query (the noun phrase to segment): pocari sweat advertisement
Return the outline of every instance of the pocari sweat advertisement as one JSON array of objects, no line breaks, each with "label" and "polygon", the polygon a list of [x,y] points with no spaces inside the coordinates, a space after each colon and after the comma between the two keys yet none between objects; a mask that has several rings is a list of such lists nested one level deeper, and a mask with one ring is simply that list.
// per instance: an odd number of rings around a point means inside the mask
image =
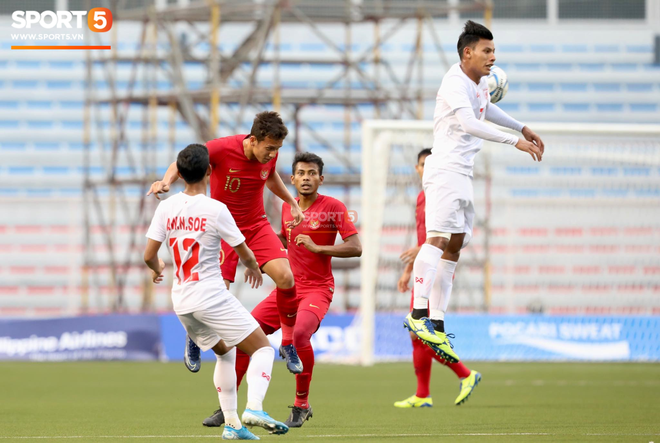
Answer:
[{"label": "pocari sweat advertisement", "polygon": [[[465,360],[514,361],[561,361],[565,360],[586,361],[660,361],[660,317],[625,316],[553,316],[535,315],[513,316],[487,315],[448,315],[445,321],[447,333],[454,333],[455,338],[451,340],[458,355]],[[393,360],[409,358],[412,351],[408,331],[401,328],[403,316],[389,314],[376,316],[376,360]]]},{"label": "pocari sweat advertisement", "polygon": [[9,320],[0,322],[0,360],[64,361],[69,360],[154,360],[160,357],[161,343],[159,318],[155,315],[109,315],[105,316],[63,318],[43,320]]}]

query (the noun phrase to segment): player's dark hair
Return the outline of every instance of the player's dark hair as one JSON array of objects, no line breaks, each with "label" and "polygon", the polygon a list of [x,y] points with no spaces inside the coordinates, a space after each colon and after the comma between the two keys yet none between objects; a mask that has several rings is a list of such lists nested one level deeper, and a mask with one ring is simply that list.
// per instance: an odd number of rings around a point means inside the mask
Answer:
[{"label": "player's dark hair", "polygon": [[203,180],[209,167],[209,154],[206,146],[199,144],[190,144],[177,155],[177,165],[178,171],[186,183],[191,184],[197,183]]},{"label": "player's dark hair", "polygon": [[418,164],[422,157],[427,156],[432,154],[432,149],[430,148],[424,148],[418,153],[417,160]]},{"label": "player's dark hair", "polygon": [[484,26],[469,20],[465,24],[463,31],[459,37],[457,47],[460,59],[462,60],[465,47],[473,47],[480,39],[493,40],[493,36],[490,30]]},{"label": "player's dark hair", "polygon": [[263,141],[267,136],[274,140],[284,140],[288,134],[288,130],[284,124],[279,114],[273,111],[264,111],[256,115],[249,135],[255,136],[258,141]]},{"label": "player's dark hair", "polygon": [[313,163],[317,165],[319,171],[319,175],[323,175],[323,171],[324,163],[321,157],[313,153],[307,152],[302,153],[300,152],[295,155],[292,166],[292,174],[295,175],[297,163],[302,162],[309,163]]}]

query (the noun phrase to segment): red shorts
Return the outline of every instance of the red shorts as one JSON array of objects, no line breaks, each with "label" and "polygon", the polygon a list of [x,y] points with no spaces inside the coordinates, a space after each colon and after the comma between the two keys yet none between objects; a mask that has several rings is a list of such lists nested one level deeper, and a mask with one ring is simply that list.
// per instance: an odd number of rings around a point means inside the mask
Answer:
[{"label": "red shorts", "polygon": [[[286,251],[279,238],[273,230],[268,221],[244,229],[239,227],[241,233],[245,236],[247,246],[252,250],[260,267],[272,260],[279,258],[288,258]],[[220,267],[224,279],[234,282],[236,270],[239,258],[233,248],[223,240],[221,244]]]},{"label": "red shorts", "polygon": [[[334,285],[320,285],[316,284],[313,286],[302,285],[297,282],[296,287],[297,296],[300,301],[298,309],[298,312],[305,310],[314,313],[318,318],[320,323],[328,312],[332,299],[334,291]],[[280,324],[279,313],[277,307],[276,294],[277,290],[275,289],[261,302],[252,310],[251,314],[257,321],[266,334],[269,335],[280,329]]]}]

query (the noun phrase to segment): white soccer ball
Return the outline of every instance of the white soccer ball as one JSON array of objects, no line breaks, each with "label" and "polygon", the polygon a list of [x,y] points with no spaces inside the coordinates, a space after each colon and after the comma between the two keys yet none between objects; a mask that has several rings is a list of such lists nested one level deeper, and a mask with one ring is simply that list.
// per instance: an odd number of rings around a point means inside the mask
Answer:
[{"label": "white soccer ball", "polygon": [[488,77],[488,85],[491,103],[497,103],[503,99],[506,94],[508,90],[509,85],[507,76],[505,72],[500,68],[496,66],[492,66],[491,71]]}]

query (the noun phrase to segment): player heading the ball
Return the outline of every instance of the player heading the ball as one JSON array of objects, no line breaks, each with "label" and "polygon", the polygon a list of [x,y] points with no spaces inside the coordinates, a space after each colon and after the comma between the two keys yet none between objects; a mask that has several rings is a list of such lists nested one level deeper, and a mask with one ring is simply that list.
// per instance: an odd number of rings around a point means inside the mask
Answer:
[{"label": "player heading the ball", "polygon": [[[426,158],[423,185],[426,198],[426,240],[415,259],[413,267],[414,283],[413,311],[404,319],[404,325],[444,359],[452,363],[460,361],[446,335],[444,321],[452,290],[453,276],[461,251],[471,240],[474,213],[472,176],[475,155],[481,150],[484,140],[512,145],[531,156],[536,161],[541,161],[544,151],[544,145],[540,137],[528,127],[512,118],[490,101],[487,77],[496,59],[492,33],[485,27],[472,21],[467,21],[457,44],[460,62],[452,66],[444,77],[436,98],[433,133],[434,137],[432,154]],[[486,124],[484,120],[521,132],[524,138],[519,138]],[[440,291],[432,291],[437,273],[440,280]]]}]

